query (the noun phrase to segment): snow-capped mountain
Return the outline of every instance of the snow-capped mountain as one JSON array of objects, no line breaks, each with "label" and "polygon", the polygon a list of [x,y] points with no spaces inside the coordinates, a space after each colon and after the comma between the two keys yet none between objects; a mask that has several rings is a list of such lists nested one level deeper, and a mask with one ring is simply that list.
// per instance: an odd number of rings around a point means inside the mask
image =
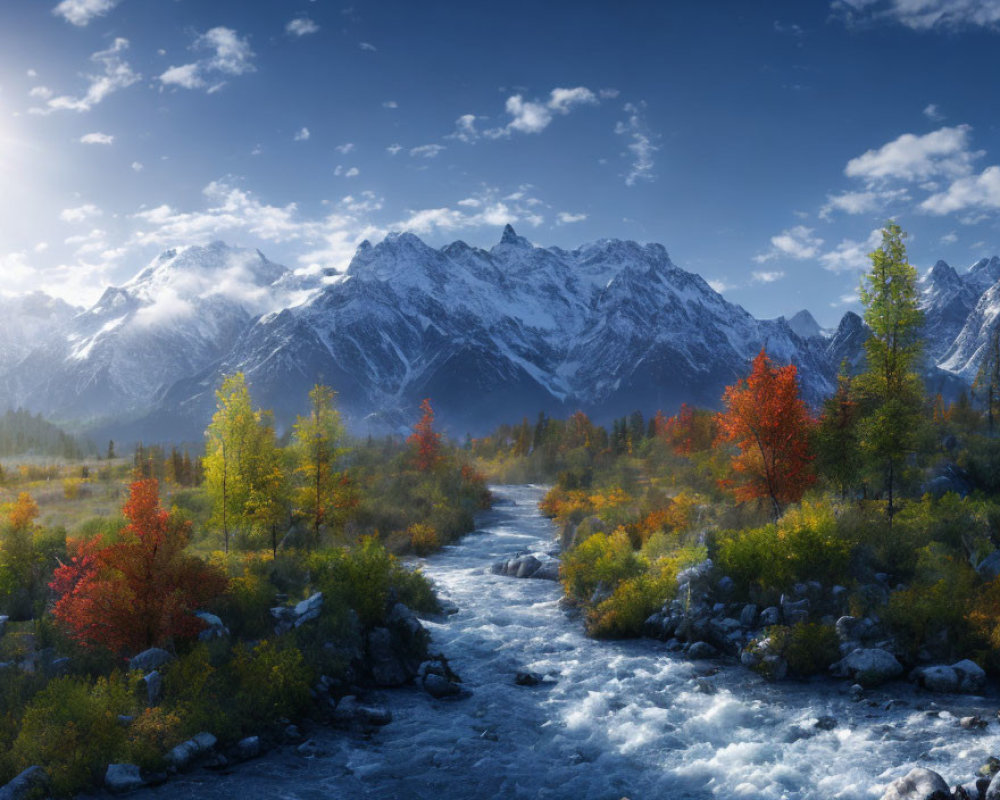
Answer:
[{"label": "snow-capped mountain", "polygon": [[[674,265],[662,245],[605,239],[573,250],[535,246],[507,225],[499,242],[487,251],[459,241],[436,250],[410,233],[392,234],[376,245],[362,242],[345,274],[301,275],[272,262],[257,251],[233,248],[221,243],[167,250],[122,286],[109,288],[91,309],[73,314],[55,307],[44,338],[38,328],[18,341],[45,339],[41,345],[16,349],[10,321],[0,322],[0,343],[8,357],[0,404],[20,405],[81,427],[147,438],[199,438],[214,408],[214,392],[223,374],[244,371],[259,405],[274,409],[279,424],[287,425],[303,410],[310,387],[320,381],[336,389],[340,406],[355,432],[394,430],[409,424],[422,397],[432,397],[442,425],[454,433],[477,432],[539,410],[562,415],[580,407],[601,421],[639,409],[672,411],[682,402],[718,407],[723,387],[742,376],[762,345],[777,360],[798,365],[804,394],[815,405],[833,388],[840,363],[860,371],[868,330],[859,316],[848,312],[835,330],[822,330],[808,311],[775,320],[759,320],[715,292],[703,279]],[[1000,322],[1000,258],[980,261],[962,275],[941,261],[921,279],[930,390],[950,392],[975,372],[982,346]]]},{"label": "snow-capped mountain", "polygon": [[205,246],[192,246],[167,250],[123,286],[109,287],[92,308],[74,315],[10,369],[4,383],[6,404],[41,412],[57,420],[80,422],[119,418],[148,413],[158,394],[179,380],[206,368],[229,353],[248,324],[277,301],[272,286],[289,271],[255,251],[233,248],[218,242]]},{"label": "snow-capped mountain", "polygon": [[580,407],[601,419],[639,409],[674,408],[683,401],[716,406],[724,386],[742,375],[762,344],[778,359],[798,363],[808,395],[816,401],[833,387],[824,339],[808,344],[783,319],[762,321],[720,296],[700,277],[674,266],[663,246],[606,239],[572,251],[534,246],[507,226],[499,243],[488,251],[459,242],[434,250],[412,234],[393,234],[375,246],[363,242],[344,276],[298,307],[262,316],[248,328],[222,362],[172,387],[164,397],[157,419],[179,421],[209,414],[219,374],[244,371],[258,400],[286,420],[300,410],[310,385],[319,379],[339,390],[338,402],[349,418],[389,428],[409,420],[421,397],[432,396],[440,420],[455,432],[482,431],[503,420],[541,410],[562,414]]},{"label": "snow-capped mountain", "polygon": [[31,350],[63,328],[71,318],[82,310],[37,290],[31,293],[15,296],[0,295],[0,376],[26,357]]}]

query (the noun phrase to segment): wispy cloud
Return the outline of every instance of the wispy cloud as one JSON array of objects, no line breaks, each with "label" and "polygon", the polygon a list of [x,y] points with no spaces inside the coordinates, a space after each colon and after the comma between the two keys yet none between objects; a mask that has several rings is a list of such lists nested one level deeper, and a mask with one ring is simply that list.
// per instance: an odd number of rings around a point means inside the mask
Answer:
[{"label": "wispy cloud", "polygon": [[932,103],[927,105],[923,110],[923,114],[929,119],[936,122],[942,121],[945,117],[937,105]]},{"label": "wispy cloud", "polygon": [[618,122],[615,128],[615,133],[626,138],[628,142],[626,148],[632,159],[631,166],[625,177],[625,185],[632,186],[641,181],[650,181],[655,179],[654,168],[654,154],[658,149],[646,124],[643,112],[645,107],[644,103],[635,104],[629,103],[623,108],[628,115],[627,120]]},{"label": "wispy cloud", "polygon": [[79,223],[84,221],[102,215],[102,210],[92,203],[88,203],[77,207],[65,209],[60,212],[59,217],[62,221],[70,223]]},{"label": "wispy cloud", "polygon": [[819,256],[819,260],[823,267],[833,272],[854,271],[864,271],[870,267],[869,253],[875,250],[881,243],[881,229],[877,228],[872,230],[866,240],[862,241],[843,239],[834,249]]},{"label": "wispy cloud", "polygon": [[931,30],[935,29],[950,30],[972,27],[997,28],[1000,24],[1000,0],[836,0],[832,4],[832,9],[850,24],[881,22],[885,21],[903,25],[915,30]]},{"label": "wispy cloud", "polygon": [[85,144],[89,144],[110,145],[114,143],[115,136],[99,132],[94,132],[83,135],[79,140],[80,143]]},{"label": "wispy cloud", "polygon": [[587,219],[587,214],[583,213],[572,213],[563,211],[557,214],[557,224],[563,225],[564,224],[570,224],[583,221]]},{"label": "wispy cloud", "polygon": [[174,86],[187,89],[205,89],[211,93],[220,90],[225,84],[224,76],[239,76],[256,70],[253,61],[254,54],[246,37],[242,37],[233,29],[220,26],[211,29],[197,37],[191,46],[193,51],[207,51],[208,55],[194,62],[170,67],[158,77],[164,86]]},{"label": "wispy cloud", "polygon": [[753,271],[751,274],[753,281],[759,283],[772,283],[779,280],[785,276],[785,271],[775,270],[773,271]]},{"label": "wispy cloud", "polygon": [[311,135],[310,131],[308,127],[301,127],[295,134],[293,138],[297,142],[301,141],[305,141],[309,140]]},{"label": "wispy cloud", "polygon": [[771,248],[766,252],[755,256],[753,260],[758,263],[762,264],[775,259],[784,257],[799,260],[814,258],[819,254],[823,239],[815,235],[814,229],[803,225],[799,225],[783,231],[770,239]]},{"label": "wispy cloud", "polygon": [[872,149],[849,161],[845,169],[845,175],[869,181],[891,179],[910,181],[925,180],[937,177],[953,177],[969,173],[974,160],[983,155],[982,151],[974,152],[969,149],[970,125],[961,125],[953,127],[944,127],[925,135],[905,134],[877,149]]},{"label": "wispy cloud", "polygon": [[321,29],[315,21],[306,17],[298,17],[288,22],[285,29],[287,34],[300,37],[316,33]]},{"label": "wispy cloud", "polygon": [[[82,96],[60,95],[47,97],[45,108],[31,108],[29,113],[48,114],[58,110],[70,110],[80,112],[88,111],[115,92],[133,85],[141,79],[141,75],[134,71],[121,55],[129,48],[129,40],[119,37],[114,40],[110,48],[93,54],[89,59],[103,68],[101,74],[87,75],[88,85],[87,90]],[[43,98],[50,93],[46,87],[37,87],[32,90],[33,96]]]},{"label": "wispy cloud", "polygon": [[446,149],[444,146],[436,144],[428,144],[411,148],[409,152],[411,157],[428,158],[436,158],[442,151]]},{"label": "wispy cloud", "polygon": [[80,27],[86,26],[92,20],[108,13],[116,7],[121,0],[62,0],[53,9],[52,13],[63,18],[67,22]]}]

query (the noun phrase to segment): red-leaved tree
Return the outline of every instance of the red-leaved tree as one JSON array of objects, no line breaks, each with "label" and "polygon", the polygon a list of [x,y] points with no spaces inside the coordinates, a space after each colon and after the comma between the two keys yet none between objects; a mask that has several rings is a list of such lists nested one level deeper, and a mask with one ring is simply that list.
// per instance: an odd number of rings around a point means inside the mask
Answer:
[{"label": "red-leaved tree", "polygon": [[413,432],[408,439],[408,443],[416,448],[415,461],[417,469],[424,472],[433,470],[441,459],[441,435],[434,431],[433,425],[435,416],[430,403],[430,398],[422,400],[420,408],[423,413],[421,418],[413,427]]},{"label": "red-leaved tree", "polygon": [[683,403],[677,415],[664,419],[660,411],[654,419],[654,429],[678,455],[689,455],[709,449],[712,445],[718,434],[715,414],[707,411],[697,410]]},{"label": "red-leaved tree", "polygon": [[815,423],[799,393],[796,366],[775,366],[763,348],[755,358],[748,378],[726,388],[724,395],[725,411],[718,416],[719,441],[735,443],[741,452],[732,459],[733,469],[744,478],[732,487],[737,500],[769,499],[776,519],[783,506],[800,500],[805,490],[816,481],[812,466],[813,456],[810,450],[810,432]]},{"label": "red-leaved tree", "polygon": [[129,523],[116,542],[106,545],[100,536],[88,541],[79,540],[68,544],[72,557],[55,571],[51,587],[59,597],[53,610],[57,620],[73,638],[88,647],[103,647],[119,654],[133,654],[150,647],[169,644],[172,639],[194,638],[205,625],[192,613],[225,590],[228,582],[223,574],[200,559],[184,552],[190,533],[190,523],[180,521],[160,507],[157,480],[146,479],[133,482],[123,513]]}]

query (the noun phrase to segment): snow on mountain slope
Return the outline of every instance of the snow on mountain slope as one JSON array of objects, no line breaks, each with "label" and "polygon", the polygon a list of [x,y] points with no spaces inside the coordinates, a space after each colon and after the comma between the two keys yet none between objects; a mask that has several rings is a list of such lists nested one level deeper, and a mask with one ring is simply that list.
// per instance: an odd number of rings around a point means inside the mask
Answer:
[{"label": "snow on mountain slope", "polygon": [[513,416],[538,412],[564,413],[581,407],[601,419],[637,409],[673,408],[685,401],[717,406],[723,386],[744,374],[753,356],[764,343],[777,359],[799,363],[808,396],[815,401],[833,387],[823,348],[808,345],[783,321],[758,321],[740,307],[727,302],[700,277],[675,267],[663,246],[605,239],[572,251],[534,246],[507,226],[498,244],[487,251],[459,242],[434,250],[412,234],[393,234],[377,245],[361,244],[342,281],[328,285],[305,304],[257,319],[221,363],[169,389],[159,412],[163,419],[206,415],[211,409],[212,389],[220,373],[244,371],[259,401],[287,421],[302,407],[308,388],[319,379],[339,390],[338,402],[358,429],[405,425],[421,397],[432,396],[440,419],[455,432],[481,431]]},{"label": "snow on mountain slope", "polygon": [[11,368],[42,342],[63,328],[66,323],[81,310],[37,290],[31,293],[17,296],[0,296],[0,374]]},{"label": "snow on mountain slope", "polygon": [[79,421],[146,413],[157,395],[175,382],[199,371],[228,353],[245,327],[261,312],[281,301],[271,287],[289,271],[255,251],[233,248],[219,242],[204,246],[190,246],[166,251],[121,287],[109,287],[93,307],[74,316],[41,346],[26,354],[7,374],[7,403],[26,406],[58,419]]}]

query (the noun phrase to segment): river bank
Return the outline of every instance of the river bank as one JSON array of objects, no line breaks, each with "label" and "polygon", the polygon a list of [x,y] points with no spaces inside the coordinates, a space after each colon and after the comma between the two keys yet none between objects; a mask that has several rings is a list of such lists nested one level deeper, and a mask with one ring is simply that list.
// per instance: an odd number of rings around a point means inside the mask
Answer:
[{"label": "river bank", "polygon": [[[425,622],[433,637],[433,650],[444,652],[472,695],[464,700],[435,700],[414,687],[384,693],[394,721],[371,734],[303,729],[315,748],[301,755],[292,745],[227,771],[186,773],[159,787],[142,790],[136,797],[178,800],[238,796],[245,800],[342,796],[392,798],[633,798],[879,798],[885,785],[917,766],[930,767],[952,783],[967,781],[983,761],[1000,751],[1000,730],[994,702],[983,698],[931,695],[899,682],[852,699],[848,682],[816,681],[772,685],[745,669],[679,658],[651,639],[614,642],[587,640],[579,623],[561,607],[559,584],[543,580],[521,580],[490,574],[491,564],[520,550],[543,551],[553,547],[555,527],[537,511],[541,487],[497,487],[497,506],[479,518],[479,530],[423,562],[443,597],[458,606],[457,614]],[[544,677],[539,686],[518,686],[517,672],[532,672]],[[985,728],[961,729],[959,719],[974,714],[988,721]]]}]

